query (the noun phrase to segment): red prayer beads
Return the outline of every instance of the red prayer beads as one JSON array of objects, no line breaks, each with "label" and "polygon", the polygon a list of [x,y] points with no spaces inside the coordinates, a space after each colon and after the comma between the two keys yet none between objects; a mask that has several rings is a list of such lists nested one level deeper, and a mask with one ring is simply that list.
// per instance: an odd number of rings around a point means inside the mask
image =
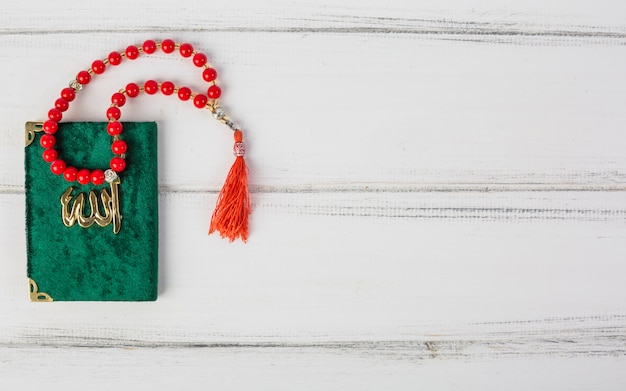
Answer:
[{"label": "red prayer beads", "polygon": [[76,181],[77,177],[77,174],[78,170],[74,167],[70,167],[72,166],[68,167],[63,171],[63,175],[65,179],[69,182],[71,182]]},{"label": "red prayer beads", "polygon": [[103,171],[99,169],[97,169],[91,172],[91,182],[95,185],[99,185],[103,184],[105,179],[105,175]]},{"label": "red prayer beads", "polygon": [[43,148],[48,149],[53,148],[56,143],[56,139],[53,135],[47,134],[43,134],[40,139],[40,143]]},{"label": "red prayer beads", "polygon": [[87,169],[80,169],[82,170],[78,170],[77,174],[76,179],[78,183],[84,185],[89,183],[91,179],[91,172]]},{"label": "red prayer beads", "polygon": [[[159,83],[153,80],[146,81],[141,88],[137,83],[130,83],[122,90],[113,94],[111,98],[111,105],[105,113],[109,121],[106,128],[107,133],[114,138],[111,149],[115,156],[110,160],[110,169],[116,172],[122,172],[126,167],[125,155],[129,149],[127,143],[119,138],[123,131],[123,126],[119,121],[121,114],[120,107],[124,106],[127,98],[137,97],[142,91],[152,95],[160,91],[167,96],[175,94],[183,101],[191,100],[196,108],[208,108],[215,113],[217,109],[217,101],[221,95],[221,89],[216,85],[217,72],[209,66],[207,56],[196,51],[190,43],[176,43],[170,39],[166,39],[160,42],[149,40],[144,41],[142,45],[131,45],[121,52],[114,51],[109,54],[106,59],[93,61],[91,68],[78,72],[75,81],[61,91],[60,96],[55,102],[54,107],[48,111],[48,119],[42,126],[45,134],[41,136],[40,143],[44,149],[42,157],[46,162],[51,163],[51,171],[56,175],[62,175],[69,182],[76,181],[81,184],[88,184],[101,185],[105,180],[105,172],[100,169],[91,170],[87,169],[79,169],[66,165],[65,161],[58,158],[58,152],[55,148],[56,139],[53,135],[59,130],[58,124],[79,90],[85,85],[89,84],[93,76],[103,74],[109,65],[114,66],[120,65],[124,58],[131,60],[139,58],[141,54],[153,54],[160,48],[162,52],[168,54],[173,53],[177,50],[183,58],[190,58],[195,66],[203,69],[202,76],[205,81],[211,84],[205,95],[192,92],[188,87],[177,87],[170,81]],[[223,113],[218,118],[232,128],[232,122],[224,120]]]},{"label": "red prayer beads", "polygon": [[56,175],[60,175],[64,171],[66,167],[66,163],[63,160],[59,159],[55,159],[51,164],[51,171]]},{"label": "red prayer beads", "polygon": [[43,153],[42,155],[45,162],[51,163],[56,160],[58,156],[58,152],[54,149],[46,149]]},{"label": "red prayer beads", "polygon": [[144,90],[146,93],[151,95],[156,93],[159,89],[158,83],[156,81],[152,80],[149,80],[145,82],[144,86]]},{"label": "red prayer beads", "polygon": [[104,62],[100,60],[95,60],[92,64],[92,69],[95,74],[101,74],[105,72],[106,66]]}]

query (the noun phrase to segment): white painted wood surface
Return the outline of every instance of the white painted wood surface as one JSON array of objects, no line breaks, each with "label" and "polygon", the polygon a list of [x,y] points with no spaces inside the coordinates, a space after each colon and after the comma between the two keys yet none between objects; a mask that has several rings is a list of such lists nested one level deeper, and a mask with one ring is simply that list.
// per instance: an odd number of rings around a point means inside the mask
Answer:
[{"label": "white painted wood surface", "polygon": [[[626,146],[624,98],[626,90],[626,6],[620,1],[547,1],[513,2],[472,1],[378,2],[368,0],[303,4],[291,2],[105,2],[91,4],[66,1],[4,4],[0,12],[2,91],[0,98],[0,293],[0,389],[76,389],[80,388],[187,389],[198,385],[214,389],[460,389],[465,390],[588,389],[621,390],[626,387]],[[230,134],[205,113],[165,96],[143,97],[124,109],[124,120],[158,120],[160,132],[160,296],[156,303],[30,303],[26,301],[23,174],[23,122],[42,118],[65,83],[94,59],[144,39],[169,37],[189,42],[209,54],[221,77],[223,104],[247,133],[254,210],[249,244],[231,243],[205,235],[213,203],[230,162]],[[69,120],[103,120],[110,94],[130,81],[160,78],[201,87],[199,72],[186,61],[159,55],[109,70],[86,89],[65,118]]]}]

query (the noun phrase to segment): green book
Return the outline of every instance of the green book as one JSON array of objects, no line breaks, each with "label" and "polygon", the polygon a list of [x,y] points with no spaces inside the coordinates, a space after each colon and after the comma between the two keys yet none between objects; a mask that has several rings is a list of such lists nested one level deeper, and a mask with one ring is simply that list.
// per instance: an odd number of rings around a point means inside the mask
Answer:
[{"label": "green book", "polygon": [[[117,181],[98,186],[91,184],[85,185],[67,182],[62,175],[54,175],[42,157],[43,149],[38,141],[43,132],[32,123],[27,123],[25,158],[25,175],[27,259],[27,273],[29,284],[29,298],[34,301],[156,301],[158,286],[158,194],[157,127],[155,122],[125,122],[122,137],[128,145],[127,165]],[[58,155],[70,166],[92,170],[108,168],[110,159],[114,156],[111,150],[111,139],[106,130],[107,122],[60,123],[56,135]]]}]

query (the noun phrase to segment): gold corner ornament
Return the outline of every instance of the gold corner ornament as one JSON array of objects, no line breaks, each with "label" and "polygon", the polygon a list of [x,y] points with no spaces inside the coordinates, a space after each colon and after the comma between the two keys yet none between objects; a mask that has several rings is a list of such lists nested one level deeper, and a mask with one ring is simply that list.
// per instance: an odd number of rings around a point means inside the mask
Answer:
[{"label": "gold corner ornament", "polygon": [[36,133],[38,132],[42,132],[43,130],[43,122],[30,121],[25,123],[25,146],[27,147],[32,144],[35,138]]},{"label": "gold corner ornament", "polygon": [[[85,216],[83,211],[85,203],[85,193],[80,193],[75,198],[71,195],[74,188],[70,186],[62,195],[60,199],[62,207],[61,215],[63,224],[67,227],[71,227],[76,223],[83,228],[91,227],[95,223],[101,227],[104,227],[112,223],[114,235],[120,232],[122,216],[120,212],[119,201],[119,191],[118,186],[120,182],[119,178],[110,182],[110,195],[105,188],[101,190],[100,198],[102,202],[103,212],[101,213],[98,201],[98,197],[95,192],[91,190],[88,197],[90,209],[90,216]],[[74,201],[70,208],[70,202],[74,198]]]},{"label": "gold corner ornament", "polygon": [[39,292],[37,283],[32,279],[30,278],[28,279],[29,285],[29,300],[32,302],[52,302],[53,298],[48,294],[43,292]]}]

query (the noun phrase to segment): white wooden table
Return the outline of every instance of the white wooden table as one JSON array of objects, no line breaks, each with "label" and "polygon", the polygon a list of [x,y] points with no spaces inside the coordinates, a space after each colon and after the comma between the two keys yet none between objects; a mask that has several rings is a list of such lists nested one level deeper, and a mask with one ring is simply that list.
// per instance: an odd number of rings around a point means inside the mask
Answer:
[{"label": "white wooden table", "polygon": [[[626,389],[626,71],[626,5],[617,1],[352,1],[306,4],[284,1],[268,5],[253,1],[138,3],[114,0],[91,5],[70,1],[7,2],[0,10],[1,61],[0,128],[0,309],[0,390],[134,389],[340,389],[525,390],[584,389],[621,390]],[[29,303],[26,296],[23,167],[23,122],[42,118],[63,86],[95,59],[133,43],[171,37],[207,52],[220,73],[224,105],[246,132],[254,212],[248,244],[232,243],[205,234],[217,193],[230,163],[231,135],[206,113],[162,96],[145,97],[123,112],[126,120],[157,120],[160,131],[160,296],[156,303]],[[130,81],[157,78],[200,86],[198,71],[186,61],[160,55],[104,73],[69,111],[66,120],[103,120],[110,94]]]}]

